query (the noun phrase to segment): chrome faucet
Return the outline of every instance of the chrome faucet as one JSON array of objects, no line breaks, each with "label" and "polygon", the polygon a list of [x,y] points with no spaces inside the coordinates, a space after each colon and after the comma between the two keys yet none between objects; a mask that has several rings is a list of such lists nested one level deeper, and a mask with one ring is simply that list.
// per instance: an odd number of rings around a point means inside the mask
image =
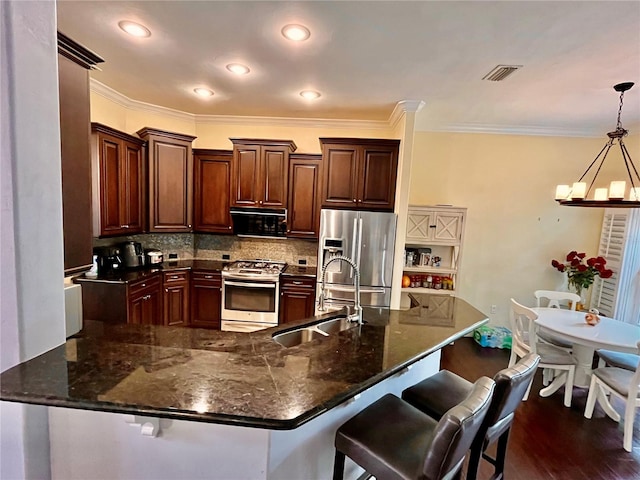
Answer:
[{"label": "chrome faucet", "polygon": [[363,321],[362,316],[362,308],[360,302],[360,272],[358,267],[353,260],[346,256],[338,255],[330,258],[322,267],[321,278],[322,289],[319,296],[318,303],[318,311],[326,311],[325,303],[326,293],[325,280],[326,270],[331,263],[335,261],[342,261],[350,265],[354,272],[355,299],[354,304],[354,313],[346,315],[348,320],[362,325]]}]

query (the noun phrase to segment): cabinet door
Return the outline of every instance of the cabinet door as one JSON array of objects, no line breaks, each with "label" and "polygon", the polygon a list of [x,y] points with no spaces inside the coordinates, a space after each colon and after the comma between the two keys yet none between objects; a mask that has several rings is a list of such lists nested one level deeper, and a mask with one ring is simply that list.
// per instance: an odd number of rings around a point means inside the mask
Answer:
[{"label": "cabinet door", "polygon": [[359,208],[371,210],[393,211],[395,199],[395,195],[397,171],[397,148],[385,146],[364,146],[360,152],[359,171],[358,176],[359,182],[357,199]]},{"label": "cabinet door", "polygon": [[346,145],[339,145],[323,144],[323,166],[322,207],[325,208],[353,208],[357,207],[357,178],[359,169],[358,166],[358,148]]},{"label": "cabinet door", "polygon": [[144,228],[144,210],[145,206],[144,191],[144,174],[142,153],[140,146],[134,143],[124,141],[122,144],[122,161],[123,183],[121,189],[121,202],[123,210],[122,216],[127,234],[142,233]]},{"label": "cabinet door", "polygon": [[312,317],[315,310],[315,279],[311,279],[302,277],[290,277],[282,279],[281,290],[279,322],[282,324]]},{"label": "cabinet door", "polygon": [[261,173],[260,162],[260,146],[243,146],[234,147],[233,159],[234,167],[233,179],[234,183],[232,202],[234,206],[257,206],[262,194],[260,177]]},{"label": "cabinet door", "polygon": [[318,196],[318,191],[320,168],[320,159],[300,159],[291,157],[290,161],[289,174],[290,183],[289,188],[287,237],[318,239],[319,226],[320,204]]},{"label": "cabinet door", "polygon": [[428,211],[413,211],[409,210],[407,220],[406,243],[424,243],[431,240],[433,237],[433,228],[432,228],[434,212]]},{"label": "cabinet door", "polygon": [[165,286],[163,298],[164,320],[164,325],[169,326],[187,326],[189,323],[189,315],[190,311],[189,304],[189,284],[185,282],[177,284],[172,284]]},{"label": "cabinet door", "polygon": [[198,153],[194,155],[195,184],[194,221],[194,230],[198,232],[223,233],[232,233],[232,225],[229,211],[230,203],[230,190],[232,156],[231,152],[212,154]]},{"label": "cabinet door", "polygon": [[147,142],[148,190],[148,212],[149,232],[192,232],[193,198],[193,161],[191,147],[192,141],[197,137],[145,127],[136,133]]},{"label": "cabinet door", "polygon": [[123,203],[123,179],[125,174],[122,170],[122,142],[115,138],[99,133],[98,138],[100,178],[100,196],[101,200],[100,209],[100,235],[113,235],[126,234],[126,230],[124,220],[125,205]]},{"label": "cabinet door", "polygon": [[160,289],[154,289],[145,296],[142,306],[142,323],[144,324],[163,325],[162,299],[162,293]]},{"label": "cabinet door", "polygon": [[449,213],[443,212],[436,212],[433,216],[433,222],[430,226],[433,231],[433,242],[458,243],[461,241],[462,232],[463,214],[453,212]]},{"label": "cabinet door", "polygon": [[191,286],[191,317],[190,326],[195,327],[220,329],[221,305],[221,277],[220,273],[197,272],[193,272]]},{"label": "cabinet door", "polygon": [[258,198],[259,206],[272,208],[276,207],[283,208],[287,206],[287,187],[288,167],[287,163],[288,153],[288,148],[279,146],[262,146],[261,149],[261,194]]}]

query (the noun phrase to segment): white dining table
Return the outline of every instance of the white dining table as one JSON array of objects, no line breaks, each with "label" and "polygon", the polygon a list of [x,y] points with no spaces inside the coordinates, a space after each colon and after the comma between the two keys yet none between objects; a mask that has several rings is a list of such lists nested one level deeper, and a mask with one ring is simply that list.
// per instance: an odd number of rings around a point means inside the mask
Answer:
[{"label": "white dining table", "polygon": [[640,339],[640,326],[628,324],[618,320],[600,315],[600,322],[593,326],[586,323],[585,316],[587,312],[554,308],[532,307],[538,316],[536,322],[540,329],[565,340],[573,344],[572,354],[578,363],[574,381],[574,385],[581,387],[589,387],[594,352],[597,348],[617,351],[625,353],[638,353],[637,343]]}]

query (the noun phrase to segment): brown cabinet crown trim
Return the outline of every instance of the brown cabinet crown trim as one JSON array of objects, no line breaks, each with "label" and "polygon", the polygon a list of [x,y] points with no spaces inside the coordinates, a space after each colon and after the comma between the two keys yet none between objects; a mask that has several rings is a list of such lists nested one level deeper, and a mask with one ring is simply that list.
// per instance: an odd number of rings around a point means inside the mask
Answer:
[{"label": "brown cabinet crown trim", "polygon": [[298,148],[293,140],[262,139],[238,138],[230,138],[231,142],[235,145],[254,145],[277,146],[284,146],[290,148],[290,151],[293,152]]},{"label": "brown cabinet crown trim", "polygon": [[187,142],[191,142],[197,138],[196,136],[187,135],[148,127],[144,127],[135,133],[141,137],[152,135],[162,136],[173,139]]},{"label": "brown cabinet crown trim", "polygon": [[322,144],[326,143],[333,144],[357,145],[362,146],[384,146],[399,147],[400,143],[400,140],[392,139],[361,138],[346,138],[342,137],[330,138],[322,137],[324,138],[319,138],[320,143]]},{"label": "brown cabinet crown trim", "polygon": [[99,63],[103,63],[104,61],[100,56],[76,42],[59,31],[57,33],[57,38],[58,52],[62,55],[84,68],[89,69],[93,66]]},{"label": "brown cabinet crown trim", "polygon": [[95,122],[91,122],[91,128],[93,132],[105,133],[122,140],[130,142],[140,146],[144,145],[145,141],[140,138],[134,136],[105,125]]},{"label": "brown cabinet crown trim", "polygon": [[322,159],[322,154],[315,154],[297,153],[293,153],[289,156],[290,160],[300,160],[317,161],[321,161]]},{"label": "brown cabinet crown trim", "polygon": [[201,156],[206,155],[226,156],[233,157],[233,150],[215,149],[193,148],[192,152],[194,156],[199,155]]}]

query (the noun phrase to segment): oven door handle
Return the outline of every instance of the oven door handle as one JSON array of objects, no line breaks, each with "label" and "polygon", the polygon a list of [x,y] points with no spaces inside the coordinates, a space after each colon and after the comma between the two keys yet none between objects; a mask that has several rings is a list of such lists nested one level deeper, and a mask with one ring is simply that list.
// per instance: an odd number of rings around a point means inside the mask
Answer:
[{"label": "oven door handle", "polygon": [[269,289],[276,289],[276,283],[259,283],[241,282],[237,282],[226,280],[224,280],[224,285],[236,286],[243,287],[260,288]]}]

